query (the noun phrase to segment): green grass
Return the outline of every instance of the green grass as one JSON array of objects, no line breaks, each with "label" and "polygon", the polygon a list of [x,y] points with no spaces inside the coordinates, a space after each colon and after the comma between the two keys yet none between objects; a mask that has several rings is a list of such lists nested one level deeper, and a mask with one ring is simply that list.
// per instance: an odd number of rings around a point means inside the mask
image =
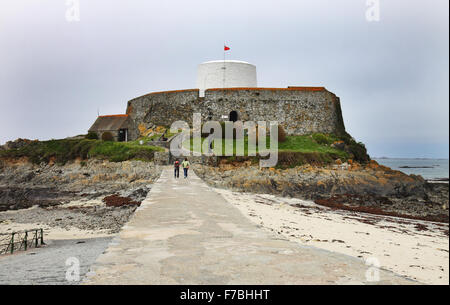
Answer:
[{"label": "green grass", "polygon": [[141,138],[145,141],[143,142],[148,141],[156,141],[163,135],[160,133],[155,133],[157,134],[153,134],[152,136],[144,138]]},{"label": "green grass", "polygon": [[[348,152],[332,148],[331,144],[341,139],[335,135],[321,134],[313,134],[307,135],[287,136],[285,142],[278,142],[278,163],[277,167],[282,168],[293,167],[305,164],[328,164],[339,158],[345,160],[352,157]],[[236,140],[226,139],[222,139],[222,150],[220,154],[219,148],[213,147],[213,150],[216,155],[223,155],[222,159],[232,162],[241,160],[242,161],[250,160],[254,161],[258,158],[248,156],[248,138],[244,137],[244,157],[236,156]],[[193,138],[182,143],[184,147],[193,151]],[[233,148],[233,156],[225,156],[225,145]],[[270,149],[270,137],[267,137],[266,142],[267,149]],[[207,139],[202,138],[202,143]],[[196,151],[200,151],[198,148]]]},{"label": "green grass", "polygon": [[162,151],[162,148],[145,145],[139,145],[139,141],[127,142],[115,142],[87,139],[76,140],[74,139],[61,139],[63,140],[38,141],[32,142],[20,148],[8,150],[0,151],[0,157],[13,158],[27,157],[32,162],[38,164],[42,162],[48,163],[53,158],[57,164],[65,164],[66,162],[80,158],[84,160],[90,158],[105,159],[114,162],[118,162],[135,159],[149,161],[153,159],[153,155],[155,151]]},{"label": "green grass", "polygon": [[313,152],[334,154],[342,158],[347,158],[350,156],[345,152],[334,148],[329,145],[333,142],[339,140],[332,135],[322,135],[318,141],[314,139],[316,139],[318,134],[313,135],[297,136],[287,136],[285,142],[279,144],[279,151],[294,152],[313,153]]},{"label": "green grass", "polygon": [[[213,149],[214,154],[219,155],[224,155],[228,151],[232,152],[233,155],[236,155],[237,147],[237,142],[236,140],[228,139],[222,139],[222,146],[221,151],[219,147],[220,146],[217,146],[213,145]],[[198,152],[202,151],[203,153],[202,149],[194,149],[194,142],[192,137],[190,140],[186,140],[183,144],[183,147],[189,150]],[[258,148],[254,146],[249,146],[248,139],[246,136],[244,139],[244,155],[247,156],[248,154],[249,147],[252,148],[258,152]],[[202,138],[201,140],[202,146],[204,142],[205,143],[206,138]]]},{"label": "green grass", "polygon": [[89,152],[88,157],[94,158],[107,159],[113,162],[118,162],[135,159],[149,161],[153,159],[153,155],[155,151],[164,151],[164,149],[159,147],[152,146],[146,145],[140,145],[138,141],[134,141],[132,142],[102,142],[97,144],[99,145],[94,145]]},{"label": "green grass", "polygon": [[[145,143],[153,141],[157,141],[163,134],[164,133],[154,133],[153,135],[145,137],[141,137],[137,140],[136,141],[132,141],[132,143],[134,143],[138,144],[141,140]],[[172,133],[169,131],[166,132],[165,137],[169,139],[171,137],[177,134],[178,133]]]},{"label": "green grass", "polygon": [[[346,152],[333,148],[329,145],[334,142],[340,139],[333,135],[313,134],[314,135],[290,136],[286,136],[286,141],[278,144],[278,152],[290,152],[313,153],[319,153],[330,154],[342,158],[348,158],[349,156]],[[236,140],[226,139],[222,139],[222,149],[221,153],[215,146],[213,150],[216,155],[225,155],[225,146],[229,147],[233,146],[233,155],[236,155]],[[193,145],[193,140],[191,137],[190,141],[186,140],[182,145],[187,149],[194,150]],[[249,146],[248,141],[248,137],[244,137],[244,155],[247,156]],[[266,144],[268,150],[270,147],[270,137],[267,137]],[[207,138],[202,138],[202,144],[206,139]],[[194,151],[200,151],[198,148]],[[257,147],[256,150],[258,152]]]},{"label": "green grass", "polygon": [[[32,162],[38,164],[42,162],[48,163],[51,159],[60,165],[70,161],[79,158],[83,160],[91,158],[103,159],[115,162],[130,160],[143,160],[148,161],[153,160],[154,151],[165,151],[161,147],[150,146],[152,137],[145,137],[132,142],[114,142],[89,139],[70,139],[43,141],[34,141],[18,149],[0,150],[0,158],[17,158],[26,157]],[[278,144],[279,165],[285,167],[295,166],[307,163],[316,163],[320,164],[332,162],[338,158],[344,160],[352,158],[358,161],[370,160],[363,144],[355,142],[350,136],[343,139],[347,146],[348,150],[344,151],[333,148],[330,144],[341,139],[335,135],[313,134],[298,136],[287,136],[286,141]],[[215,154],[225,156],[225,147],[233,147],[233,156],[223,157],[231,161],[245,159],[248,154],[248,138],[244,137],[244,158],[234,157],[236,153],[236,140],[222,139],[222,150],[219,154],[218,148],[213,148]],[[193,138],[182,144],[185,148],[193,150]],[[270,148],[270,140],[268,136],[266,147]],[[138,144],[142,140],[144,145]],[[207,139],[202,138],[202,143]],[[153,137],[158,137],[161,135],[154,135]]]}]

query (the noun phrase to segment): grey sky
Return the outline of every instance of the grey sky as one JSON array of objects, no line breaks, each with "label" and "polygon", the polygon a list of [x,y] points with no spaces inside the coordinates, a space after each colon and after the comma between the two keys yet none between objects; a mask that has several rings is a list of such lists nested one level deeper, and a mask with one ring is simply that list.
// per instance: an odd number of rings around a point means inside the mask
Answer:
[{"label": "grey sky", "polygon": [[380,22],[366,22],[366,0],[223,0],[219,1],[167,0],[162,1],[122,0],[80,0],[80,22],[67,22],[65,16],[67,8],[65,0],[0,0],[0,144],[19,137],[44,139],[59,138],[85,133],[95,119],[99,108],[101,114],[124,113],[127,100],[154,91],[195,87],[197,64],[208,60],[221,59],[224,40],[232,48],[228,58],[249,61],[257,66],[258,85],[262,87],[286,87],[290,85],[322,85],[340,97],[347,130],[358,140],[366,144],[372,156],[412,157],[449,157],[449,29],[449,0],[381,0]]}]

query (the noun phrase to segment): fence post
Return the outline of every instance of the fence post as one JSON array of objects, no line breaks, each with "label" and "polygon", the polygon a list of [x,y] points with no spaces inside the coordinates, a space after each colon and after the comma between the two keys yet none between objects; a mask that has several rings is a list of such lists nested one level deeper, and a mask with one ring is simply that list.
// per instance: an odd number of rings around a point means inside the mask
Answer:
[{"label": "fence post", "polygon": [[27,248],[27,243],[28,231],[25,231],[24,241],[25,245],[24,249],[26,252]]},{"label": "fence post", "polygon": [[15,233],[12,233],[11,240],[11,254],[13,254],[14,250],[14,237]]},{"label": "fence post", "polygon": [[41,245],[44,245],[44,240],[43,229],[42,228],[40,229],[41,233]]},{"label": "fence post", "polygon": [[38,231],[36,228],[35,233],[35,246],[37,249],[38,245]]}]

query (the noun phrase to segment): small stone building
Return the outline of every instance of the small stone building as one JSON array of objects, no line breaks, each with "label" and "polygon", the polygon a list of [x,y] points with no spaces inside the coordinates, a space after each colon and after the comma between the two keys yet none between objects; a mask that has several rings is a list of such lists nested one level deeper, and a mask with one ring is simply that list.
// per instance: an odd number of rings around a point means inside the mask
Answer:
[{"label": "small stone building", "polygon": [[99,139],[109,140],[110,139],[120,142],[127,142],[129,139],[128,128],[129,130],[129,118],[127,114],[120,115],[109,115],[99,116],[89,130],[90,133],[96,133]]}]

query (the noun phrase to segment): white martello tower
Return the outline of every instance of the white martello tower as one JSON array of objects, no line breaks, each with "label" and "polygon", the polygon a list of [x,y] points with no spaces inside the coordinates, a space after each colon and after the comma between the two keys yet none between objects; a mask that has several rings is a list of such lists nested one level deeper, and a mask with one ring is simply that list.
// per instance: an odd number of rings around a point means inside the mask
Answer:
[{"label": "white martello tower", "polygon": [[253,87],[257,87],[257,83],[256,66],[244,61],[230,60],[217,60],[215,61],[210,61],[202,63],[198,66],[197,83],[197,87],[200,91],[200,96],[203,97],[206,89],[219,88]]}]

